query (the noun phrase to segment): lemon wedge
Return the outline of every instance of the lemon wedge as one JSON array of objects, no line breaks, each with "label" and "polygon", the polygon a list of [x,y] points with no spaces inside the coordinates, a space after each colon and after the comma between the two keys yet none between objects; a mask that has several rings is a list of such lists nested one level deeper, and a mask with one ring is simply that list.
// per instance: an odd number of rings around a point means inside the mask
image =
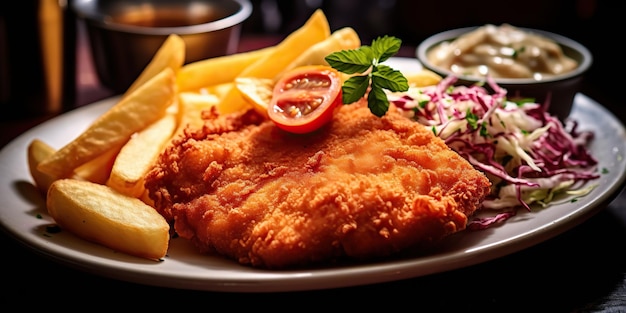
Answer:
[{"label": "lemon wedge", "polygon": [[259,113],[267,117],[267,110],[272,97],[274,85],[274,80],[267,78],[245,77],[239,77],[235,79],[235,85],[238,90],[246,101],[250,103]]},{"label": "lemon wedge", "polygon": [[409,86],[414,87],[422,87],[434,85],[438,84],[442,78],[441,76],[429,70],[424,69],[417,72],[407,73],[403,73],[403,74],[407,80]]}]

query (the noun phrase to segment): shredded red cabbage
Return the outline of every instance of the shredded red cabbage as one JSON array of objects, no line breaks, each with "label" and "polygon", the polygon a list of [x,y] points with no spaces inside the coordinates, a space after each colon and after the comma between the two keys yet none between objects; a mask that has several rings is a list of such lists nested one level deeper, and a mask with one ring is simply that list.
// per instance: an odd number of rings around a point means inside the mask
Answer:
[{"label": "shredded red cabbage", "polygon": [[597,173],[597,160],[591,155],[586,147],[593,138],[593,132],[577,130],[578,123],[570,118],[564,123],[545,111],[547,106],[534,103],[532,99],[517,103],[507,99],[507,90],[500,87],[491,79],[486,79],[492,93],[480,85],[464,86],[453,86],[458,79],[454,76],[448,76],[437,85],[420,88],[410,88],[408,92],[389,94],[388,99],[410,118],[428,127],[449,146],[466,159],[477,169],[485,173],[492,182],[492,192],[483,202],[481,209],[498,210],[494,217],[476,218],[468,223],[468,229],[484,229],[508,219],[516,214],[517,209],[524,208],[530,211],[533,202],[546,207],[556,196],[576,191],[580,192],[585,183],[599,177]]}]

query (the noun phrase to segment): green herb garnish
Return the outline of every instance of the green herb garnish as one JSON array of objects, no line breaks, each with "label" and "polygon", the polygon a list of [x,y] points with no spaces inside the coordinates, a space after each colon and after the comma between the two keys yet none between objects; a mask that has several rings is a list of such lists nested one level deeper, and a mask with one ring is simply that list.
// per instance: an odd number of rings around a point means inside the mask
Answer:
[{"label": "green herb garnish", "polygon": [[477,125],[478,119],[478,118],[474,113],[473,114],[469,108],[468,108],[466,112],[466,120],[468,124],[472,130],[476,130],[478,127],[478,123]]},{"label": "green herb garnish", "polygon": [[355,102],[362,98],[370,86],[370,90],[367,97],[369,110],[375,115],[379,117],[384,116],[389,107],[389,102],[384,89],[394,92],[408,91],[408,84],[407,80],[400,71],[395,70],[388,66],[382,63],[397,53],[401,45],[401,40],[395,37],[389,36],[384,36],[373,40],[371,46],[363,45],[356,49],[337,51],[325,57],[330,66],[346,74],[362,74],[353,76],[344,82],[342,89],[342,99],[344,104],[350,104]]},{"label": "green herb garnish", "polygon": [[510,101],[514,102],[518,107],[523,105],[526,103],[536,103],[536,100],[533,98],[511,98]]}]

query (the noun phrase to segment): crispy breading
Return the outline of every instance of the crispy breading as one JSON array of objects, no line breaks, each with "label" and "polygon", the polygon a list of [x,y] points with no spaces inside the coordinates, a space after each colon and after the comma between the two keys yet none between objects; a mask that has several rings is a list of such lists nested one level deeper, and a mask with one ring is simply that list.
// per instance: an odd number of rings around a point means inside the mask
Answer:
[{"label": "crispy breading", "polygon": [[362,260],[388,256],[410,249],[435,244],[447,236],[465,229],[469,216],[473,214],[490,190],[490,181],[423,126],[407,119],[392,109],[382,118],[375,117],[362,102],[341,107],[331,124],[313,133],[298,136],[282,131],[253,111],[221,116],[213,115],[201,130],[189,130],[166,150],[146,179],[146,185],[158,211],[168,219],[175,221],[175,230],[181,237],[191,239],[201,252],[222,254],[243,264],[264,268],[284,268],[317,264],[341,259]]}]

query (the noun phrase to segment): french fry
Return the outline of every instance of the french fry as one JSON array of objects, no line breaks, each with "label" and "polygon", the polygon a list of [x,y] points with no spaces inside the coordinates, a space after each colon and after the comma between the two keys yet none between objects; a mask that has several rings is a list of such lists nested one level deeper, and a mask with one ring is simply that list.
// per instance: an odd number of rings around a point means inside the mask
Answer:
[{"label": "french fry", "polygon": [[274,78],[275,81],[286,72],[291,70],[299,66],[312,65],[328,65],[325,59],[326,56],[336,51],[356,49],[361,46],[360,38],[354,29],[349,27],[345,27],[335,31],[327,38],[322,41],[317,43],[310,47],[289,64],[278,74]]},{"label": "french fry", "polygon": [[311,46],[288,65],[278,74],[273,78],[243,77],[236,77],[234,82],[235,86],[244,99],[254,107],[260,114],[267,115],[267,107],[272,97],[274,82],[278,80],[283,74],[299,66],[312,65],[329,65],[324,58],[329,54],[336,51],[358,48],[361,44],[359,37],[355,30],[349,27],[345,27],[334,32],[327,38]]},{"label": "french fry", "polygon": [[[315,44],[326,39],[330,36],[330,27],[326,17],[321,9],[317,9],[306,22],[303,26],[288,35],[285,39],[275,46],[273,50],[244,69],[237,77],[273,78],[310,47]],[[242,96],[235,86],[231,85],[227,93],[217,106],[220,113],[229,113],[242,110],[251,105]]]},{"label": "french fry", "polygon": [[90,181],[95,183],[104,184],[108,179],[114,162],[116,157],[120,150],[119,146],[114,148],[110,149],[102,154],[83,164],[78,167],[74,170],[74,178]]},{"label": "french fry", "polygon": [[219,99],[223,99],[232,87],[234,83],[233,81],[229,81],[229,82],[216,85],[209,86],[201,89],[198,93],[203,94],[213,95],[217,97],[219,101]]},{"label": "french fry", "polygon": [[171,34],[166,39],[162,45],[159,48],[149,63],[138,77],[125,92],[124,95],[128,95],[166,68],[171,68],[176,74],[184,64],[186,48],[183,40],[179,35]]},{"label": "french fry", "polygon": [[169,246],[169,224],[155,209],[136,198],[122,194],[107,186],[86,181],[71,179],[60,179],[53,182],[48,190],[46,203],[48,212],[58,225],[83,239],[97,243],[121,252],[140,257],[151,259],[159,259],[165,256]]},{"label": "french fry", "polygon": [[132,134],[146,127],[158,119],[165,115],[167,109],[176,99],[176,89],[175,74],[171,68],[166,68],[161,72],[127,96],[102,115],[76,138],[50,156],[39,163],[37,169],[54,177],[68,177],[74,169],[111,149],[119,148],[128,141]]},{"label": "french fry", "polygon": [[190,126],[194,128],[201,128],[204,122],[202,118],[202,111],[207,110],[214,106],[219,102],[219,98],[213,94],[203,94],[192,92],[180,92],[179,96],[178,127],[174,134],[176,135],[182,133],[185,128]]},{"label": "french fry", "polygon": [[326,17],[321,9],[317,9],[303,26],[288,35],[285,39],[275,46],[275,49],[246,68],[238,77],[249,77],[270,78],[274,77],[308,49],[312,46],[326,39],[330,36],[330,28]]},{"label": "french fry", "polygon": [[177,79],[178,87],[181,92],[190,91],[198,91],[200,89],[233,81],[242,71],[253,63],[271,53],[275,47],[266,47],[266,48],[202,60],[186,64],[180,70],[177,75]]},{"label": "french fry", "polygon": [[162,151],[164,146],[168,143],[177,125],[176,117],[172,114],[167,114],[149,126],[131,137],[118,153],[111,170],[110,175],[106,184],[119,192],[136,198],[141,196],[144,192],[144,177],[150,169],[152,165]]},{"label": "french fry", "polygon": [[[38,164],[43,160],[56,152],[56,149],[39,139],[35,139],[28,145],[28,167],[35,184],[42,193],[45,196],[50,184],[61,177],[55,177],[42,172],[37,169]],[[105,183],[108,177],[118,150],[112,149],[111,150],[96,158],[82,165],[75,170],[75,174],[72,178],[91,181],[97,183]]]},{"label": "french fry", "polygon": [[50,185],[58,178],[38,170],[37,167],[40,162],[55,153],[56,149],[39,139],[33,139],[30,143],[27,149],[27,158],[30,174],[34,181],[35,185],[43,195],[45,195]]}]

